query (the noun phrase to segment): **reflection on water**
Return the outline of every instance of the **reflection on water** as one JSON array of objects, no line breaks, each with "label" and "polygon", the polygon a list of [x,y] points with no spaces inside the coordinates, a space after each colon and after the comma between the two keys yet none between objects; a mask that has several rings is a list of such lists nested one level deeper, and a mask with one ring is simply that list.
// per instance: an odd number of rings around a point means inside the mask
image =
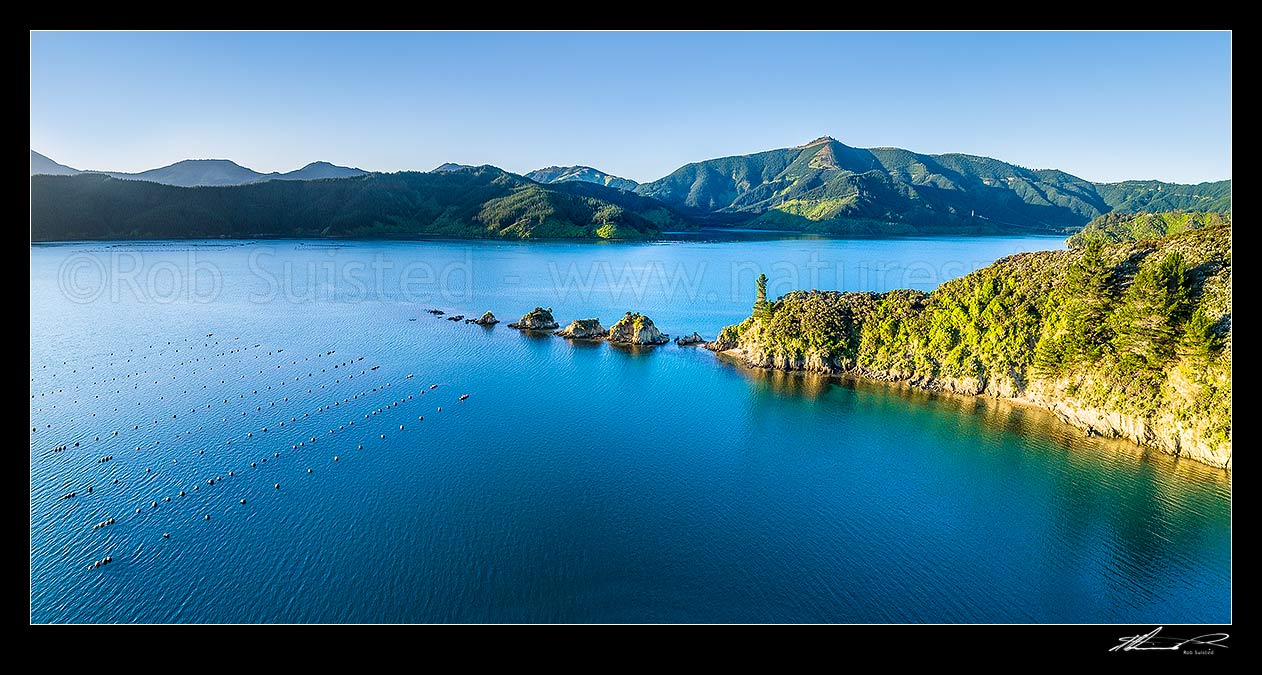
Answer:
[{"label": "reflection on water", "polygon": [[565,341],[571,348],[582,350],[600,349],[604,343],[600,340],[582,339],[572,339],[566,338]]},{"label": "reflection on water", "polygon": [[1029,404],[986,396],[972,396],[946,391],[925,390],[905,382],[890,382],[867,379],[844,374],[832,376],[800,371],[787,371],[747,367],[737,359],[720,353],[715,355],[716,363],[739,372],[760,390],[783,396],[819,398],[833,387],[885,395],[893,393],[912,404],[933,406],[956,411],[971,418],[988,428],[1001,429],[1009,433],[1046,439],[1065,451],[1088,452],[1122,471],[1152,470],[1170,478],[1169,483],[1176,484],[1189,481],[1211,483],[1229,491],[1231,472],[1140,445],[1124,439],[1093,436],[1061,420],[1049,411]]},{"label": "reflection on water", "polygon": [[608,346],[614,351],[620,354],[635,358],[647,358],[655,355],[663,345],[642,345],[627,343],[623,343],[607,342]]},{"label": "reflection on water", "polygon": [[[725,357],[719,359],[729,370],[739,372],[760,395],[759,409],[770,407],[768,399],[784,397],[822,399],[839,390],[853,393],[838,409],[872,415],[895,400],[913,405],[912,418],[928,418],[927,435],[941,439],[953,435],[975,438],[968,446],[955,446],[956,460],[968,464],[968,474],[954,475],[952,480],[974,482],[982,469],[1023,488],[998,501],[1018,500],[1026,506],[1045,499],[1050,522],[1030,521],[1025,525],[1040,543],[1029,554],[1054,560],[1056,569],[1080,569],[1080,574],[1043,579],[1040,601],[1054,603],[1067,613],[1091,611],[1082,596],[1096,594],[1141,615],[1164,603],[1170,571],[1195,567],[1201,554],[1225,546],[1222,537],[1229,532],[1231,472],[1122,440],[1089,436],[1041,408],[988,397],[922,390],[907,384],[746,368]],[[1175,573],[1175,582],[1198,603],[1206,601],[1215,583]],[[1088,572],[1092,550],[1103,554],[1095,574]],[[1222,620],[1226,615],[1206,611],[1201,621]],[[917,424],[904,411],[898,424]],[[917,473],[913,467],[900,467],[908,479]],[[1223,567],[1221,583],[1229,584],[1230,570]],[[980,484],[967,489],[994,491],[994,487]],[[953,444],[940,442],[943,451]]]},{"label": "reflection on water", "polygon": [[841,380],[823,375],[798,371],[786,371],[757,368],[748,368],[738,364],[725,355],[716,354],[716,361],[732,368],[739,369],[748,379],[757,384],[759,389],[766,392],[773,392],[778,395],[784,395],[817,398],[826,393],[829,387],[838,385]]}]

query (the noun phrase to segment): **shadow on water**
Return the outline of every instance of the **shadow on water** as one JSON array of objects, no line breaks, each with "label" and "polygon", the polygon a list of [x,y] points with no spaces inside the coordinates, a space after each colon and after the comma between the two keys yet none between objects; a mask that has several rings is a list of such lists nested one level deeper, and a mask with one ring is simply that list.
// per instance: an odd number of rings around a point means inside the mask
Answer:
[{"label": "shadow on water", "polygon": [[720,362],[740,370],[749,380],[757,385],[760,391],[778,395],[814,398],[820,397],[827,393],[830,387],[837,384],[836,378],[812,373],[747,368],[726,360],[725,356]]},{"label": "shadow on water", "polygon": [[1231,471],[1176,456],[1120,438],[1089,437],[1084,431],[1065,422],[1049,411],[1028,404],[985,396],[974,396],[943,391],[928,391],[903,382],[889,382],[865,379],[849,375],[824,375],[799,371],[783,371],[748,367],[729,356],[715,354],[717,363],[738,372],[764,392],[785,396],[820,398],[836,386],[859,393],[886,396],[892,395],[917,405],[951,410],[980,422],[983,428],[1001,431],[1018,436],[1044,439],[1067,453],[1089,452],[1113,470],[1135,472],[1156,470],[1176,482],[1194,482],[1211,485],[1230,494]]},{"label": "shadow on water", "polygon": [[[1149,603],[1159,604],[1163,579],[1170,569],[1195,565],[1198,558],[1228,542],[1231,518],[1231,472],[1120,439],[1093,437],[1039,407],[990,397],[921,390],[906,383],[892,383],[852,377],[752,369],[725,356],[718,363],[738,371],[760,395],[807,398],[848,409],[862,399],[867,412],[885,409],[931,436],[966,438],[962,443],[938,443],[939,452],[952,453],[934,466],[956,467],[952,481],[968,481],[981,493],[995,486],[983,479],[972,484],[973,476],[986,476],[1022,490],[999,497],[1028,499],[1034,510],[1047,514],[1051,521],[1030,521],[1044,533],[1033,554],[1043,559],[1063,561],[1052,569],[1087,567],[1091,551],[1100,551],[1092,572],[1054,582],[1063,591],[1030,598],[1084,620],[1099,619],[1086,608],[1067,608],[1066,598],[1090,595],[1114,597],[1142,615]],[[1213,589],[1230,585],[1231,565],[1207,565],[1187,584],[1189,593],[1213,595]],[[1208,602],[1191,616],[1203,621],[1221,620],[1221,606]],[[826,394],[840,390],[854,393],[830,401]],[[898,401],[911,405],[900,412]],[[1039,522],[1055,523],[1045,529]]]},{"label": "shadow on water", "polygon": [[596,339],[582,339],[560,338],[566,342],[569,347],[578,350],[594,350],[600,348],[604,341]]},{"label": "shadow on water", "polygon": [[641,358],[646,358],[651,356],[664,345],[641,345],[607,342],[612,350],[634,357]]}]

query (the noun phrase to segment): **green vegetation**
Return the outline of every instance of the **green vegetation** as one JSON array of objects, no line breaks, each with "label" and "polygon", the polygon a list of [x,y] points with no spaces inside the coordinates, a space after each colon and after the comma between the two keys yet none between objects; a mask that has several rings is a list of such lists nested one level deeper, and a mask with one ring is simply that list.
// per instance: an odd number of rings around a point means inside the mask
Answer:
[{"label": "green vegetation", "polygon": [[481,238],[641,238],[656,236],[661,229],[686,227],[686,222],[659,202],[628,192],[583,182],[565,182],[545,186],[489,166],[455,172],[376,174],[340,179],[301,181],[272,181],[242,186],[182,188],[141,181],[125,181],[97,175],[31,177],[31,234],[33,240],[292,236],[313,237],[352,237],[438,235]]},{"label": "green vegetation", "polygon": [[657,329],[651,319],[637,312],[628,312],[610,327],[608,333],[609,341],[617,343],[646,344],[663,344],[669,339]]},{"label": "green vegetation", "polygon": [[1128,181],[1106,184],[1095,184],[1096,191],[1104,199],[1110,210],[1123,213],[1186,211],[1211,212],[1230,212],[1232,208],[1231,197],[1231,180],[1226,180],[1190,185],[1173,184],[1156,181]]},{"label": "green vegetation", "polygon": [[551,307],[546,308],[540,307],[535,308],[523,315],[519,321],[507,324],[509,328],[516,328],[533,330],[554,329],[559,327],[553,317]]},{"label": "green vegetation", "polygon": [[881,294],[793,291],[766,306],[767,318],[751,318],[722,330],[716,345],[721,349],[741,348],[752,365],[808,369],[813,362],[828,371],[847,371],[933,387],[1031,400],[1052,407],[1052,402],[1146,421],[1149,431],[1111,430],[1165,446],[1193,448],[1217,462],[1229,461],[1231,437],[1231,262],[1229,225],[1221,223],[1152,240],[1106,244],[1096,238],[1077,250],[1018,254],[943,285],[929,294],[905,289]]},{"label": "green vegetation", "polygon": [[638,185],[635,181],[607,174],[591,167],[581,166],[573,166],[565,167],[551,166],[526,173],[526,177],[536,182],[545,184],[569,181],[576,181],[589,182],[624,190],[634,190]]},{"label": "green vegetation", "polygon": [[1099,360],[1113,336],[1107,320],[1117,294],[1117,282],[1113,267],[1104,260],[1102,242],[1095,240],[1083,250],[1079,258],[1069,263],[1065,282],[1052,290],[1048,301],[1062,308],[1058,314],[1040,327],[1040,339],[1035,349],[1033,365],[1036,375],[1043,377],[1055,376],[1067,368]]},{"label": "green vegetation", "polygon": [[1191,286],[1188,266],[1180,253],[1173,251],[1156,260],[1145,260],[1115,311],[1107,319],[1112,325],[1113,338],[1111,346],[1116,354],[1119,365],[1129,372],[1146,371],[1160,372],[1172,360],[1176,346],[1176,341],[1191,308],[1190,298]]},{"label": "green vegetation", "polygon": [[[958,154],[926,155],[895,148],[854,149],[828,137],[803,146],[687,164],[660,180],[639,185],[585,166],[547,167],[523,177],[488,166],[443,165],[429,173],[359,174],[360,170],[318,162],[288,174],[260,174],[225,160],[189,160],[138,174],[110,174],[127,182],[94,173],[71,176],[31,176],[33,240],[295,236],[300,237],[387,237],[433,235],[469,238],[650,238],[671,230],[694,230],[703,225],[795,231],[844,236],[964,234],[1065,233],[1087,226],[1070,244],[1076,248],[1095,236],[1110,241],[1153,237],[1230,221],[1231,180],[1187,186],[1142,180],[1098,185],[1057,170],[1031,170],[986,157]],[[32,172],[74,173],[32,152]],[[183,186],[214,186],[218,189],[180,191],[154,182]]]},{"label": "green vegetation", "polygon": [[1143,181],[1099,185],[1057,170],[1031,170],[989,158],[960,154],[926,155],[895,148],[856,149],[826,137],[803,146],[688,164],[660,180],[639,185],[635,191],[658,199],[692,217],[720,224],[743,224],[754,227],[849,235],[888,235],[944,233],[1067,232],[1105,213],[1182,209],[1230,211],[1230,180],[1192,186]]},{"label": "green vegetation", "polygon": [[770,319],[770,315],[766,293],[767,278],[765,273],[760,273],[756,280],[756,299],[753,308],[752,315],[756,320],[765,322]]},{"label": "green vegetation", "polygon": [[611,331],[620,334],[638,335],[645,328],[654,326],[653,322],[647,317],[637,312],[628,312],[611,327]]},{"label": "green vegetation", "polygon": [[1231,226],[1230,213],[1194,212],[1173,211],[1171,212],[1130,214],[1126,213],[1111,213],[1095,218],[1080,231],[1068,239],[1068,245],[1072,248],[1079,248],[1094,240],[1106,242],[1132,241],[1158,238],[1183,231],[1223,225]]}]

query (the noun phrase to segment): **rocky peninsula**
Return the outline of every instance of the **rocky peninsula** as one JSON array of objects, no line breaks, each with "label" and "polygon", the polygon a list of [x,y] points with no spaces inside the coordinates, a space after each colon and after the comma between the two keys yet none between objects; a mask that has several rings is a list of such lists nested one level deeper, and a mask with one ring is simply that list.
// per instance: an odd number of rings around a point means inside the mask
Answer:
[{"label": "rocky peninsula", "polygon": [[708,347],[751,367],[850,375],[911,384],[921,388],[1008,399],[1041,407],[1091,434],[1118,437],[1218,467],[1231,468],[1231,227],[1214,224],[1156,239],[1107,243],[1098,239],[1073,250],[1016,254],[928,292],[901,289],[884,293],[793,291],[773,302],[766,300],[764,276],[750,318],[724,329]]}]

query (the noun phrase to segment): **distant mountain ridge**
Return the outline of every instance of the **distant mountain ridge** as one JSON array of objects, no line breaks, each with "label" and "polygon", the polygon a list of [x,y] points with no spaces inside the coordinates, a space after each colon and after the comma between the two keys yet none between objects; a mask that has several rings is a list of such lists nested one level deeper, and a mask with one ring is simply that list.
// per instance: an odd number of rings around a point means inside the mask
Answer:
[{"label": "distant mountain ridge", "polygon": [[477,167],[470,165],[465,165],[456,163],[446,162],[431,170],[431,173],[440,173],[465,170],[466,169],[473,169]]},{"label": "distant mountain ridge", "polygon": [[[1231,213],[1232,180],[1187,185],[1150,181],[1094,183],[1055,169],[1029,169],[987,157],[955,153],[928,155],[893,147],[854,148],[825,135],[803,145],[687,164],[661,179],[642,185],[586,166],[546,167],[523,176],[504,174],[537,185],[557,187],[532,195],[580,194],[583,185],[636,194],[645,201],[635,202],[632,211],[669,213],[670,227],[680,229],[738,227],[857,236],[960,234],[1068,233],[1103,215],[1166,212]],[[181,187],[240,186],[263,182],[353,178],[374,175],[359,169],[317,161],[292,172],[263,174],[224,159],[189,160],[139,173],[81,172],[31,151],[31,173],[71,175],[86,173]],[[504,172],[490,165],[472,166],[447,162],[427,173],[433,175]],[[587,223],[586,216],[570,214],[561,236],[582,236],[574,218]],[[416,183],[414,195],[419,199],[440,184]],[[356,197],[391,200],[396,196],[369,190]],[[555,204],[542,208],[540,225],[556,215]],[[584,198],[611,201],[610,194],[584,194]],[[462,229],[445,224],[439,229],[445,233]],[[649,232],[652,228],[632,227],[635,232]],[[396,216],[414,223],[409,215]]]},{"label": "distant mountain ridge", "polygon": [[183,187],[222,186],[240,185],[271,180],[312,180],[328,178],[342,178],[364,175],[369,172],[356,168],[338,166],[324,161],[313,162],[299,169],[288,172],[261,173],[225,159],[195,159],[185,160],[166,166],[137,173],[102,171],[81,171],[59,164],[31,149],[31,175],[72,175],[82,173],[102,174],[123,180],[138,180]]},{"label": "distant mountain ridge", "polygon": [[138,180],[183,187],[222,186],[239,185],[263,180],[266,175],[241,166],[230,160],[222,159],[191,159],[180,161],[170,165],[136,173],[97,171],[90,171],[84,173],[98,173],[122,180]]},{"label": "distant mountain ridge", "polygon": [[1230,210],[1230,180],[1191,186],[1148,181],[1096,184],[1058,170],[1032,170],[987,157],[959,154],[926,155],[898,148],[852,148],[826,135],[802,146],[689,163],[661,179],[637,186],[636,192],[662,201],[689,216],[719,224],[740,223],[764,228],[849,234],[904,234],[942,232],[990,232],[1008,229],[1058,231],[1079,227],[1099,215],[1121,209],[1135,211],[1177,208],[1202,211]]},{"label": "distant mountain ridge", "polygon": [[314,180],[334,178],[346,178],[364,175],[369,173],[358,168],[340,166],[324,161],[315,161],[299,169],[285,173],[276,173],[266,174],[266,178],[277,180]]},{"label": "distant mountain ridge", "polygon": [[45,156],[31,149],[30,153],[31,157],[30,172],[31,175],[43,174],[48,175],[73,175],[81,173],[79,170],[60,164]]},{"label": "distant mountain ridge", "polygon": [[298,181],[270,180],[237,185],[193,189],[90,173],[68,176],[35,176],[31,178],[31,240],[170,239],[218,237],[384,237],[436,235],[470,238],[652,238],[664,231],[689,227],[687,222],[658,201],[629,192],[580,181],[544,185],[494,167],[485,166],[463,171],[375,173],[343,179]]},{"label": "distant mountain ridge", "polygon": [[611,175],[588,166],[579,165],[566,167],[552,166],[534,170],[524,175],[528,178],[540,183],[554,183],[566,181],[575,181],[590,182],[624,190],[634,190],[639,185],[636,181]]}]

